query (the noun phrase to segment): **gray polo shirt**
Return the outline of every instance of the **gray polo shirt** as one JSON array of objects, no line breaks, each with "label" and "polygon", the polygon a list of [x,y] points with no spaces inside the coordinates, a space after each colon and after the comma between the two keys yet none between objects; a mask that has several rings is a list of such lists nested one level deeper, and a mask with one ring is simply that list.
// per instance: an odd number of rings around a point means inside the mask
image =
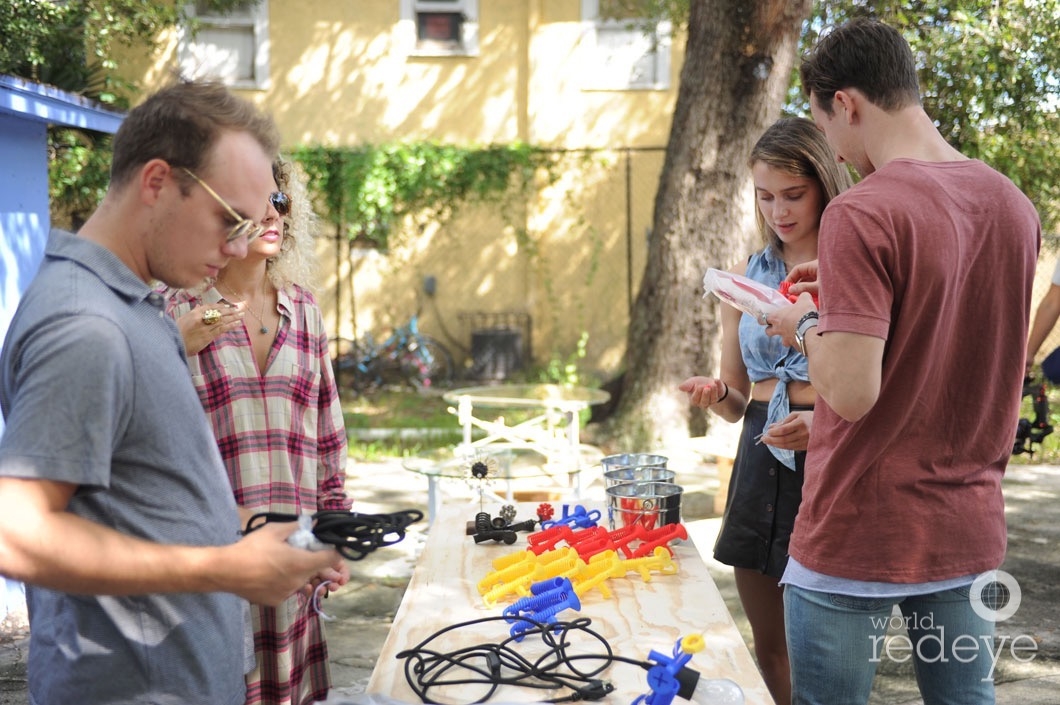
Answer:
[{"label": "gray polo shirt", "polygon": [[[7,426],[0,441],[0,475],[50,479],[79,485],[68,511],[130,535],[167,544],[222,545],[236,541],[239,527],[234,498],[213,436],[187,370],[182,340],[174,321],[163,313],[163,299],[105,248],[64,232],[52,230],[41,269],[26,292],[12,322],[0,358],[0,402]],[[29,673],[31,702],[39,705],[65,703],[243,704],[244,700],[244,601],[231,594],[179,594],[107,597],[68,594],[29,586],[27,592],[31,626]]]}]

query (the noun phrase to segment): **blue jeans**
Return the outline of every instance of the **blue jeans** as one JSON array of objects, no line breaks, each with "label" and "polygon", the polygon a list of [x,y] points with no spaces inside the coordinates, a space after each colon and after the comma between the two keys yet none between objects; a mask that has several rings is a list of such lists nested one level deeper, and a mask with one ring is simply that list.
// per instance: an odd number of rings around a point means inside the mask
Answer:
[{"label": "blue jeans", "polygon": [[[925,705],[991,705],[995,703],[993,675],[995,662],[993,622],[976,615],[971,606],[968,587],[929,594],[898,598],[862,598],[817,592],[786,585],[784,594],[786,630],[792,677],[793,705],[863,705],[868,701],[878,663],[886,659],[902,662],[913,659],[919,688]],[[905,627],[905,633],[886,642],[888,626],[896,627]],[[891,615],[894,604],[899,604],[903,616]]]}]

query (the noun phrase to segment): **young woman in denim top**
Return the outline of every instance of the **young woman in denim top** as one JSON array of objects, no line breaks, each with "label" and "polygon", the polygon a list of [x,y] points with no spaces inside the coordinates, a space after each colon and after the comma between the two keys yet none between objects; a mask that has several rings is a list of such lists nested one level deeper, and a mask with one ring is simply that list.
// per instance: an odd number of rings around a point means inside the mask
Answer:
[{"label": "young woman in denim top", "polygon": [[[802,471],[816,394],[808,382],[807,359],[797,350],[784,346],[779,337],[768,336],[762,323],[726,304],[721,309],[723,336],[720,377],[691,377],[679,386],[696,406],[708,408],[729,422],[744,421],[729,488],[724,519],[714,551],[715,559],[734,567],[737,589],[752,628],[755,654],[770,692],[778,705],[788,705],[791,699],[790,676],[784,628],[783,594],[779,581],[786,564],[788,542],[801,499]],[[750,158],[757,205],[756,218],[767,245],[730,270],[777,289],[792,267],[817,258],[817,237],[821,214],[830,199],[853,183],[847,168],[838,162],[823,135],[810,120],[791,118],[778,120],[758,139]]]}]

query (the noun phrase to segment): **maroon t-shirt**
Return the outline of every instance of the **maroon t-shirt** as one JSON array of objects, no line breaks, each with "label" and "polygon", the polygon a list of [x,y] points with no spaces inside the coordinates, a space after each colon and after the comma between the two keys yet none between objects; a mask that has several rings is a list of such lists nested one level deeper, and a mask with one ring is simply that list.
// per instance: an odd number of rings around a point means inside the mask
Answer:
[{"label": "maroon t-shirt", "polygon": [[865,417],[853,423],[841,419],[822,398],[817,404],[806,464],[804,494],[789,552],[804,567],[832,576],[858,580],[903,583],[937,581],[997,568],[1003,560],[1007,539],[1000,482],[1012,448],[1019,411],[1032,288],[1041,233],[1038,215],[1029,200],[1006,178],[977,160],[932,163],[901,159],[892,161],[831,202],[822,219],[819,238],[820,334],[841,330],[885,339],[880,396]]}]

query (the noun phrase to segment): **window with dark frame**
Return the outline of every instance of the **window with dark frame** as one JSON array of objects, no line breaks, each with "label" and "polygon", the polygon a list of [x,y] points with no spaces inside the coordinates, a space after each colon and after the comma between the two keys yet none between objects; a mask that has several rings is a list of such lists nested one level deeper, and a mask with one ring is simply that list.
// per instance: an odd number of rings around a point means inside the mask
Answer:
[{"label": "window with dark frame", "polygon": [[417,47],[421,49],[459,49],[462,44],[462,27],[464,19],[463,13],[457,12],[417,12]]},{"label": "window with dark frame", "polygon": [[401,18],[407,49],[410,55],[427,56],[477,56],[479,48],[478,37],[478,0],[400,0]]}]

